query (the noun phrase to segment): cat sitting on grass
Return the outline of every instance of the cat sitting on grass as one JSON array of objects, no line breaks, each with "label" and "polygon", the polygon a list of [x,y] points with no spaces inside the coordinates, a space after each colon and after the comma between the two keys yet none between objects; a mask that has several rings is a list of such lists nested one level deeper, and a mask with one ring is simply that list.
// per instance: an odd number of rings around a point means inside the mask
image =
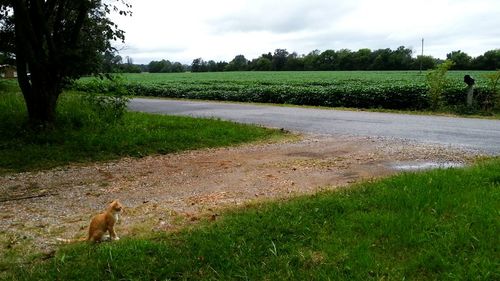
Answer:
[{"label": "cat sitting on grass", "polygon": [[120,214],[123,208],[122,204],[117,200],[112,201],[104,212],[97,215],[92,218],[89,228],[88,237],[75,240],[67,239],[57,238],[58,241],[69,243],[79,241],[100,242],[104,241],[108,237],[105,235],[108,231],[111,240],[120,240],[116,233],[114,229],[114,225],[118,222]]}]

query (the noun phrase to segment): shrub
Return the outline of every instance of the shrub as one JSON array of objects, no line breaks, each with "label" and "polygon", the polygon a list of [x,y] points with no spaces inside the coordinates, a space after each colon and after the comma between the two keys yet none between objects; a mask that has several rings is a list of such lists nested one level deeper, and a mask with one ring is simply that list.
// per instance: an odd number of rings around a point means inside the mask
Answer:
[{"label": "shrub", "polygon": [[436,110],[443,106],[443,96],[446,86],[450,83],[446,77],[447,72],[454,64],[451,60],[447,60],[432,71],[428,73],[426,77],[429,88],[428,95],[430,102],[431,109]]},{"label": "shrub", "polygon": [[497,72],[490,74],[484,76],[488,79],[488,90],[489,90],[485,95],[485,104],[486,110],[490,110],[492,108],[499,110],[500,110],[500,88],[499,84],[500,80],[500,70],[495,71]]}]

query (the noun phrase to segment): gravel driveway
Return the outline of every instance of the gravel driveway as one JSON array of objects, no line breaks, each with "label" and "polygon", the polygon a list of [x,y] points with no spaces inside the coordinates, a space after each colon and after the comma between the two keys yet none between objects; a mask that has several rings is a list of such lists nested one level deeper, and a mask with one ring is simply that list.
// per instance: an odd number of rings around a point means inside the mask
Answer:
[{"label": "gravel driveway", "polygon": [[119,235],[125,237],[138,236],[157,231],[167,231],[201,219],[216,219],[223,208],[241,206],[252,202],[312,193],[325,189],[336,189],[358,181],[376,178],[396,173],[403,167],[417,167],[421,164],[445,165],[467,163],[476,154],[447,146],[425,144],[409,141],[370,137],[339,137],[307,135],[302,140],[279,143],[265,143],[226,148],[209,149],[141,158],[127,158],[111,162],[71,166],[42,171],[0,176],[0,259],[4,254],[15,252],[22,256],[41,251],[50,256],[58,245],[55,238],[75,238],[84,237],[91,217],[102,210],[112,199],[120,199],[125,206],[123,221],[116,227]]}]

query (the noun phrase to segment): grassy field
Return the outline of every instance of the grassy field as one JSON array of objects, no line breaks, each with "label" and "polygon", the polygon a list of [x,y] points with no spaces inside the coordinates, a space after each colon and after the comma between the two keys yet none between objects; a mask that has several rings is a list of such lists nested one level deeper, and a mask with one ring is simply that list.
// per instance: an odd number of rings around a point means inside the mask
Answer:
[{"label": "grassy field", "polygon": [[127,239],[99,245],[75,244],[60,249],[54,257],[45,262],[9,268],[12,280],[500,280],[500,221],[498,211],[500,207],[500,159],[480,163],[471,168],[438,170],[415,174],[408,173],[371,183],[366,183],[336,192],[330,192],[273,203],[264,203],[226,212],[215,222],[203,222],[199,225],[174,233],[157,234],[140,239]]},{"label": "grassy field", "polygon": [[[162,154],[193,149],[234,145],[245,142],[268,139],[282,135],[279,131],[215,120],[154,115],[131,112],[117,112],[100,107],[96,107],[94,103],[76,93],[64,92],[59,101],[56,125],[51,130],[39,131],[27,127],[27,115],[23,101],[15,86],[9,85],[8,91],[0,92],[0,162],[0,174],[38,169],[46,169],[71,163],[101,161],[121,158],[126,156],[139,157],[152,154]],[[122,115],[118,119],[115,114]]]},{"label": "grassy field", "polygon": [[[400,110],[424,110],[430,108],[430,101],[427,93],[429,89],[426,80],[426,72],[420,73],[416,71],[343,71],[331,72],[225,72],[221,73],[129,74],[125,74],[118,83],[113,82],[99,81],[89,78],[81,80],[75,85],[75,89],[92,92],[100,92],[115,91],[117,87],[125,88],[131,95],[232,101],[338,107],[395,109]],[[463,80],[464,73],[471,74],[476,80],[476,87],[475,92],[478,110],[484,109],[487,104],[491,104],[493,94],[487,83],[485,75],[492,72],[471,71],[467,72],[459,71],[448,72],[448,81],[440,103],[445,111],[457,112],[470,110],[465,108],[466,86]]]}]

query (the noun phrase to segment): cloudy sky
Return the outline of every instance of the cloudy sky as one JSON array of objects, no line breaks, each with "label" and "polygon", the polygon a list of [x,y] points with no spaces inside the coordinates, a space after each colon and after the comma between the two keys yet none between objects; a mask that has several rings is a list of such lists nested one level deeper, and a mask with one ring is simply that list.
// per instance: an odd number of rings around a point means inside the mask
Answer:
[{"label": "cloudy sky", "polygon": [[500,0],[494,0],[280,0],[128,0],[132,4],[133,17],[115,17],[120,28],[126,31],[126,43],[116,45],[123,57],[128,56],[136,63],[148,63],[152,60],[166,59],[189,64],[196,58],[230,61],[237,55],[242,54],[249,60],[279,48],[305,55],[315,49],[322,51],[329,49],[337,50],[345,48],[356,51],[361,48],[379,49],[384,48],[394,49],[402,45],[414,49],[414,56],[421,52],[421,38],[425,39],[424,54],[444,59],[447,53],[459,49],[473,56],[478,56],[488,50],[500,48]]}]

